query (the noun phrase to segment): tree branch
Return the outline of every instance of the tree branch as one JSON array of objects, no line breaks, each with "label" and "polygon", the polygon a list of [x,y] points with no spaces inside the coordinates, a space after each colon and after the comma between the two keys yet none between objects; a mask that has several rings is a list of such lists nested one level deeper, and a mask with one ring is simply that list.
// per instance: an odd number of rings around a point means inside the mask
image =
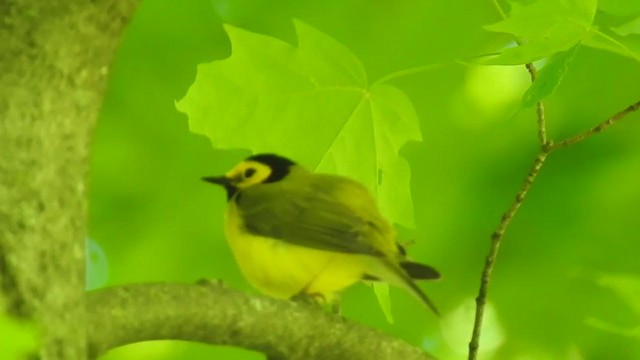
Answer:
[{"label": "tree branch", "polygon": [[550,149],[555,150],[569,146],[584,140],[606,129],[629,114],[639,109],[640,109],[640,101],[636,102],[636,103],[629,106],[625,109],[617,113],[611,117],[594,127],[588,130],[574,136],[552,145]]},{"label": "tree branch", "polygon": [[476,359],[478,351],[485,306],[492,273],[498,253],[501,242],[508,226],[525,199],[527,194],[544,163],[549,151],[542,151],[536,159],[528,175],[510,207],[503,215],[500,222],[491,237],[491,246],[488,254],[486,258],[482,274],[479,292],[476,298],[476,310],[473,331],[471,340],[469,344],[469,353],[468,360]]},{"label": "tree branch", "polygon": [[218,345],[230,345],[258,351],[267,354],[270,359],[372,359],[434,359],[426,353],[402,341],[388,336],[378,331],[325,312],[311,305],[247,294],[215,284],[149,283],[108,288],[89,292],[86,297],[87,319],[91,326],[88,331],[90,356],[99,356],[116,347],[142,341],[168,339],[194,341]]},{"label": "tree branch", "polygon": [[[510,208],[504,213],[498,226],[491,236],[491,243],[482,273],[478,295],[476,299],[476,309],[472,334],[469,344],[468,360],[476,360],[478,351],[485,308],[491,276],[497,257],[500,245],[508,226],[525,198],[527,193],[541,169],[548,155],[555,150],[572,145],[600,132],[630,113],[640,108],[640,101],[628,107],[591,129],[557,143],[548,140],[544,105],[542,101],[538,101],[536,105],[538,136],[541,149],[529,173]],[[532,84],[536,79],[537,70],[533,63],[527,63],[525,66],[530,75]],[[498,0],[492,0],[503,20],[506,16]],[[520,45],[520,41],[516,38],[516,42]]]},{"label": "tree branch", "polygon": [[[510,208],[504,213],[498,226],[491,236],[491,244],[489,252],[485,260],[485,264],[482,272],[480,286],[478,294],[476,298],[476,309],[472,334],[469,344],[468,360],[476,360],[479,344],[486,303],[491,276],[497,257],[500,245],[505,232],[508,226],[526,197],[528,192],[539,172],[544,164],[546,158],[550,151],[550,143],[547,136],[545,113],[544,105],[542,101],[537,101],[536,106],[538,137],[541,149],[530,171]],[[532,84],[537,79],[537,69],[533,63],[527,63],[525,66],[530,75]],[[493,0],[495,6],[503,19],[506,17],[505,13],[497,0]],[[520,41],[516,38],[516,42],[520,45]]]},{"label": "tree branch", "polygon": [[[538,113],[539,119],[538,123],[539,127],[539,136],[542,143],[542,148],[535,161],[530,171],[510,208],[504,213],[498,226],[491,236],[491,244],[482,273],[480,287],[478,295],[476,299],[476,310],[473,331],[469,347],[468,359],[473,360],[477,359],[477,355],[487,295],[492,272],[494,268],[500,245],[506,230],[512,219],[523,202],[536,177],[539,173],[548,155],[554,151],[569,146],[586,139],[593,135],[602,131],[632,112],[640,109],[640,100],[619,112],[595,127],[558,143],[548,142],[544,129],[544,109],[539,102]],[[532,65],[528,64],[527,65],[533,79],[535,79],[535,69]]]}]

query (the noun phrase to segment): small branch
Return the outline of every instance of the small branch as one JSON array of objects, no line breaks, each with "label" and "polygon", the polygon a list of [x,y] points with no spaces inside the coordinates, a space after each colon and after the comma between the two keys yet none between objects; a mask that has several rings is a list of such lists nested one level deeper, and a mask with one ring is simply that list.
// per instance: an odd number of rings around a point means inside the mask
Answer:
[{"label": "small branch", "polygon": [[508,226],[522,204],[527,194],[544,163],[549,151],[543,151],[537,157],[530,171],[510,208],[504,213],[498,226],[491,236],[492,241],[490,251],[486,258],[484,268],[482,274],[480,287],[478,295],[476,299],[476,311],[473,332],[471,340],[469,344],[469,353],[468,360],[475,360],[477,356],[486,300],[492,272],[494,267],[500,245],[505,232]]},{"label": "small branch", "polygon": [[[477,360],[477,356],[486,300],[491,277],[501,242],[505,232],[512,219],[518,211],[535,179],[544,164],[546,158],[552,151],[572,145],[602,131],[618,121],[630,113],[640,109],[640,100],[625,109],[619,112],[595,127],[582,133],[554,144],[546,139],[544,119],[544,109],[541,103],[538,103],[539,129],[539,135],[542,145],[542,149],[535,161],[523,185],[511,206],[503,215],[501,221],[491,237],[491,246],[484,265],[479,292],[476,301],[476,311],[473,331],[471,340],[469,344],[469,351],[468,360]],[[535,80],[536,72],[532,64],[527,64],[527,68],[531,74],[532,80]]]},{"label": "small branch", "polygon": [[[506,229],[517,212],[544,163],[547,156],[551,150],[551,144],[547,138],[545,111],[544,105],[542,101],[538,101],[536,105],[538,136],[539,142],[541,146],[541,150],[514,201],[509,209],[504,213],[498,226],[491,236],[491,246],[488,254],[485,260],[485,264],[482,273],[480,287],[476,301],[476,310],[472,335],[469,345],[468,359],[473,360],[477,359],[481,331],[488,292],[491,276],[497,257],[500,245]],[[532,84],[537,79],[537,69],[533,63],[527,63],[525,66],[530,75]],[[506,18],[505,12],[500,5],[497,0],[493,0],[495,6],[503,19]],[[520,44],[520,40],[516,39],[516,43]]]},{"label": "small branch", "polygon": [[594,127],[586,131],[552,145],[550,150],[555,150],[569,146],[584,140],[598,133],[612,125],[623,118],[630,113],[640,109],[640,100],[625,109],[617,113],[608,119]]},{"label": "small branch", "polygon": [[306,304],[273,299],[257,295],[251,295],[213,284],[204,285],[188,284],[150,283],[107,288],[88,293],[86,298],[89,348],[91,357],[99,356],[116,347],[141,341],[169,339],[195,341],[217,345],[236,346],[265,353],[269,359],[370,359],[403,359],[428,360],[434,358],[415,347],[370,328],[324,312],[320,309]]},{"label": "small branch", "polygon": [[536,105],[538,120],[538,136],[540,144],[544,148],[549,145],[546,132],[546,125],[544,105],[542,101],[538,101]]},{"label": "small branch", "polygon": [[[538,101],[536,105],[537,110],[538,124],[538,136],[540,144],[544,148],[548,146],[548,142],[546,130],[546,125],[544,105],[542,101]],[[537,69],[533,63],[528,63],[524,65],[529,72],[532,84],[536,80],[537,76]]]},{"label": "small branch", "polygon": [[[537,77],[537,70],[533,63],[526,63],[525,66],[529,73],[530,74],[531,82],[534,82]],[[519,41],[518,44],[520,45]]]},{"label": "small branch", "polygon": [[[545,110],[542,101],[538,101],[536,105],[537,109],[538,123],[538,135],[539,141],[543,150],[549,146],[546,130]],[[525,66],[530,75],[531,81],[532,83],[536,80],[537,76],[537,69],[533,63],[526,63]],[[498,0],[493,0],[493,3],[496,9],[499,13],[502,19],[506,19],[506,14]],[[518,45],[521,45],[521,41],[517,38],[515,40]]]}]

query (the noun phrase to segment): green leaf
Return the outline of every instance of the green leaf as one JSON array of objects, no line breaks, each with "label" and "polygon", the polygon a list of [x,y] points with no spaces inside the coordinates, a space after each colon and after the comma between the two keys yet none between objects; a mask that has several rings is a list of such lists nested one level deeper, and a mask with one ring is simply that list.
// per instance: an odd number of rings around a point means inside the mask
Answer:
[{"label": "green leaf", "polygon": [[[620,26],[611,28],[615,33],[621,36],[634,35],[640,35],[640,17],[638,17]],[[637,2],[640,3],[640,1]]]},{"label": "green leaf", "polygon": [[611,324],[596,318],[590,317],[585,319],[585,323],[588,325],[601,330],[612,333],[622,336],[633,338],[640,338],[640,326],[627,329],[616,325]]},{"label": "green leaf", "polygon": [[557,52],[568,50],[580,42],[587,33],[592,25],[597,5],[597,0],[540,0],[528,6],[523,6],[516,2],[512,2],[512,10],[510,16],[502,21],[485,27],[489,31],[511,33],[520,41],[521,45],[504,50],[498,55],[483,62],[487,64],[500,65],[512,65],[529,63],[551,55]]},{"label": "green leaf", "polygon": [[577,45],[568,50],[554,55],[553,55],[545,65],[539,72],[534,82],[532,83],[523,96],[521,107],[530,107],[553,93],[559,84],[567,70],[569,64],[574,57],[578,46]]},{"label": "green leaf", "polygon": [[397,154],[406,142],[421,139],[417,117],[410,101],[402,91],[390,85],[376,84],[369,86],[363,66],[349,50],[330,37],[299,21],[295,21],[298,43],[297,47],[272,37],[253,33],[228,25],[224,26],[231,40],[232,53],[229,58],[200,65],[195,81],[184,98],[177,102],[177,108],[188,115],[190,130],[207,136],[215,147],[249,149],[255,152],[273,152],[282,154],[319,171],[337,173],[359,180],[372,190],[377,197],[382,211],[391,221],[408,226],[413,226],[413,208],[409,185],[410,171],[407,162]]},{"label": "green leaf", "polygon": [[[629,306],[636,315],[640,316],[640,279],[634,276],[628,275],[602,275],[595,281],[601,286],[607,288],[612,291],[625,303]],[[640,325],[628,328],[624,328],[620,326],[608,323],[599,319],[593,318],[587,318],[586,323],[591,326],[609,332],[628,337],[640,338]]]},{"label": "green leaf", "polygon": [[631,58],[637,61],[640,61],[640,37],[636,36],[619,37],[619,36],[606,34],[598,29],[593,27],[583,41],[583,45],[584,45],[615,53],[624,56]]},{"label": "green leaf", "polygon": [[392,324],[394,321],[391,310],[391,302],[389,292],[389,284],[377,282],[372,284],[375,293],[379,304],[382,310],[387,321]]},{"label": "green leaf", "polygon": [[598,0],[598,8],[603,11],[616,16],[627,16],[636,14],[640,13],[640,1],[636,0]]},{"label": "green leaf", "polygon": [[619,296],[623,302],[627,303],[636,314],[640,315],[640,279],[634,276],[628,275],[602,275],[597,279],[597,283],[602,286],[611,290]]}]

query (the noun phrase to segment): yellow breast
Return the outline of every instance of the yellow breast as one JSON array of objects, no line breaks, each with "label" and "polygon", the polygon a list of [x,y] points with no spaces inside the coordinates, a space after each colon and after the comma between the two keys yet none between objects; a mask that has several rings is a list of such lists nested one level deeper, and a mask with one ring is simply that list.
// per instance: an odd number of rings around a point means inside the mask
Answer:
[{"label": "yellow breast", "polygon": [[373,259],[368,256],[331,252],[294,245],[281,240],[252,235],[246,232],[238,214],[236,205],[231,201],[225,217],[225,230],[227,239],[240,269],[250,284],[265,294],[280,298],[289,298],[300,293],[321,295],[327,300],[331,300],[333,294],[347,287],[360,280],[372,263]]}]

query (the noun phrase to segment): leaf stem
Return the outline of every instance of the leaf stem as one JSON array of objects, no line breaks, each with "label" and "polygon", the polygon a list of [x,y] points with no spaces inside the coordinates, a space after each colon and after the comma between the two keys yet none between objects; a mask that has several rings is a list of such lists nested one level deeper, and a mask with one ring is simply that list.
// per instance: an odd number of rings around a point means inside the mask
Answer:
[{"label": "leaf stem", "polygon": [[502,8],[498,0],[492,0],[493,3],[500,15],[501,15],[502,19],[504,19],[506,18],[506,14]]},{"label": "leaf stem", "polygon": [[445,63],[438,63],[434,64],[431,64],[410,68],[397,71],[389,74],[375,81],[373,85],[385,83],[397,78],[401,77],[429,71],[434,69],[445,65]]}]

